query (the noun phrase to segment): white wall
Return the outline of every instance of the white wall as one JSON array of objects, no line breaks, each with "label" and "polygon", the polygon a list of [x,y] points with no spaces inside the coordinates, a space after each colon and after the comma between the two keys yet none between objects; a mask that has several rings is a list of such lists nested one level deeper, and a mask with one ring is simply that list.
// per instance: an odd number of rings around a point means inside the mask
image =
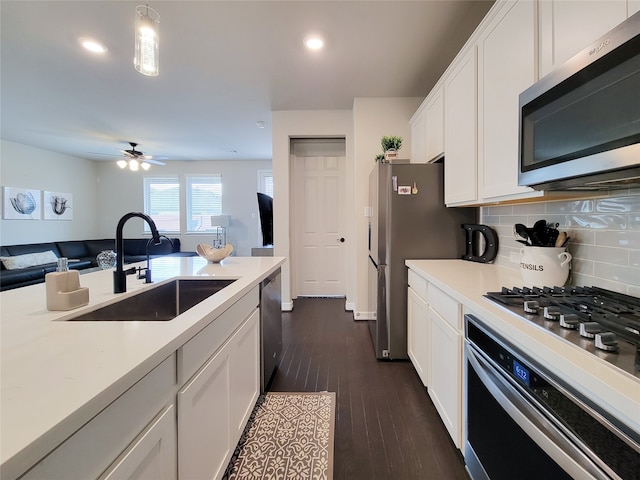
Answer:
[{"label": "white wall", "polygon": [[0,139],[0,177],[2,186],[15,187],[57,192],[71,193],[73,197],[73,219],[68,221],[48,220],[0,220],[0,244],[5,245],[53,241],[78,240],[96,237],[98,224],[96,186],[96,167],[94,162]]},{"label": "white wall", "polygon": [[290,196],[290,138],[311,138],[315,137],[336,138],[345,138],[347,170],[346,221],[349,230],[345,233],[348,263],[347,272],[347,308],[350,310],[354,295],[354,280],[352,276],[354,271],[355,248],[353,222],[353,155],[352,110],[338,110],[336,111],[276,111],[272,113],[272,137],[274,188],[274,255],[288,258],[282,268],[282,304],[284,310],[292,310],[291,273],[290,258],[291,254],[290,231],[295,227],[290,224],[290,205],[292,200]]},{"label": "white wall", "polygon": [[368,183],[369,175],[375,164],[374,157],[382,152],[380,141],[382,136],[389,135],[402,136],[403,143],[399,154],[400,158],[410,158],[411,146],[411,131],[408,121],[415,112],[423,99],[418,97],[410,98],[355,98],[353,110],[355,175],[356,181],[354,185],[356,242],[357,241],[355,273],[356,285],[356,305],[354,313],[354,319],[369,319],[372,313],[368,311],[368,245],[367,240],[368,220],[364,215],[364,209],[368,204]]},{"label": "white wall", "polygon": [[[345,137],[346,143],[347,179],[347,198],[346,205],[348,230],[345,235],[348,250],[346,310],[354,310],[354,319],[363,319],[368,317],[367,266],[368,255],[367,240],[367,220],[364,216],[364,209],[368,202],[368,178],[377,154],[381,153],[380,138],[385,135],[400,135],[404,140],[401,155],[411,152],[409,118],[413,115],[423,99],[419,98],[355,98],[353,110],[333,111],[275,111],[272,116],[274,192],[274,250],[276,255],[291,258],[290,232],[295,227],[290,224],[289,212],[292,199],[290,195],[290,138]],[[282,299],[284,309],[292,309],[291,266],[288,260],[283,266]]]},{"label": "white wall", "polygon": [[[100,162],[97,168],[98,176],[98,201],[101,214],[98,227],[98,236],[106,238],[114,237],[118,221],[127,212],[144,210],[143,191],[143,176],[161,176],[178,175],[183,186],[185,175],[221,174],[223,184],[223,213],[231,216],[230,225],[227,231],[227,241],[234,245],[234,255],[243,256],[251,256],[251,248],[262,245],[257,198],[258,170],[271,170],[271,161],[231,161],[168,161],[165,166],[154,166],[146,173],[137,173],[119,169],[114,162]],[[194,251],[198,243],[212,244],[212,235],[188,234],[176,235],[180,238],[182,251]],[[141,219],[132,219],[125,224],[124,237],[142,237],[144,224]],[[186,214],[184,203],[181,207],[181,216]]]}]

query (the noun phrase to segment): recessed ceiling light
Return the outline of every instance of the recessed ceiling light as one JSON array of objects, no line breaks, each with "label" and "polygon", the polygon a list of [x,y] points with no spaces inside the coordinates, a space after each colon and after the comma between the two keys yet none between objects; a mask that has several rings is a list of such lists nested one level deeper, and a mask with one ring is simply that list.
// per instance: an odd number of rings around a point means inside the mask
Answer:
[{"label": "recessed ceiling light", "polygon": [[324,45],[324,41],[322,37],[317,35],[313,34],[311,35],[307,35],[304,39],[304,43],[307,48],[311,50],[318,50],[322,49]]},{"label": "recessed ceiling light", "polygon": [[80,40],[81,45],[87,50],[93,53],[101,54],[104,53],[108,50],[106,46],[94,40],[84,38]]}]

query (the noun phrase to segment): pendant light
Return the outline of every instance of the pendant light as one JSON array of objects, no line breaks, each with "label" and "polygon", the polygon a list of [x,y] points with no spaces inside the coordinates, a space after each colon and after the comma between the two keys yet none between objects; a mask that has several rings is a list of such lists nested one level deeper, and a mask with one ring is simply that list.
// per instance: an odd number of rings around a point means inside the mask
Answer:
[{"label": "pendant light", "polygon": [[138,5],[135,10],[136,14],[135,21],[135,49],[134,66],[136,70],[142,74],[150,76],[157,76],[159,71],[159,14],[151,8],[147,5]]}]

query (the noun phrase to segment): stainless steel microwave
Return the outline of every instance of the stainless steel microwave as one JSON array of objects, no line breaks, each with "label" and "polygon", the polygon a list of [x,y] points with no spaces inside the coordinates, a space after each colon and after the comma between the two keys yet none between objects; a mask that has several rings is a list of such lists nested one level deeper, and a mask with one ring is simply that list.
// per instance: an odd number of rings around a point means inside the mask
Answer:
[{"label": "stainless steel microwave", "polygon": [[640,12],[638,12],[519,95],[520,122],[519,155],[519,185],[548,190],[581,189],[588,190],[611,189],[640,185]]}]

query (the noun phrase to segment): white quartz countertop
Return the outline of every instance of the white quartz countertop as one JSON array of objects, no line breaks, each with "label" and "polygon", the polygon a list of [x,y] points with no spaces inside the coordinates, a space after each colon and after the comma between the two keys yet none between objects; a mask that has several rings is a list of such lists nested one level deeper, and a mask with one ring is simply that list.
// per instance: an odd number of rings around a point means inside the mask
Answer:
[{"label": "white quartz countertop", "polygon": [[[113,269],[80,275],[81,287],[89,287],[90,301],[88,306],[66,312],[53,312],[46,309],[45,284],[39,284],[0,293],[0,382],[0,477],[18,472],[41,458],[128,389],[152,369],[280,266],[286,260],[282,257],[229,257],[218,264],[212,264],[199,257],[163,257],[152,260],[151,268],[154,284],[145,284],[134,275],[127,275],[127,293],[113,294]],[[171,321],[144,322],[140,321],[92,321],[68,322],[59,320],[95,308],[97,304],[109,303],[175,277],[184,278],[202,277],[238,280]]]},{"label": "white quartz countertop", "polygon": [[614,367],[599,357],[548,332],[487,300],[483,295],[490,291],[498,291],[503,287],[523,286],[519,271],[494,265],[455,260],[407,260],[406,265],[429,282],[463,304],[465,313],[471,313],[491,327],[539,364],[553,367],[554,372],[591,400],[612,413],[640,435],[640,379]]}]

